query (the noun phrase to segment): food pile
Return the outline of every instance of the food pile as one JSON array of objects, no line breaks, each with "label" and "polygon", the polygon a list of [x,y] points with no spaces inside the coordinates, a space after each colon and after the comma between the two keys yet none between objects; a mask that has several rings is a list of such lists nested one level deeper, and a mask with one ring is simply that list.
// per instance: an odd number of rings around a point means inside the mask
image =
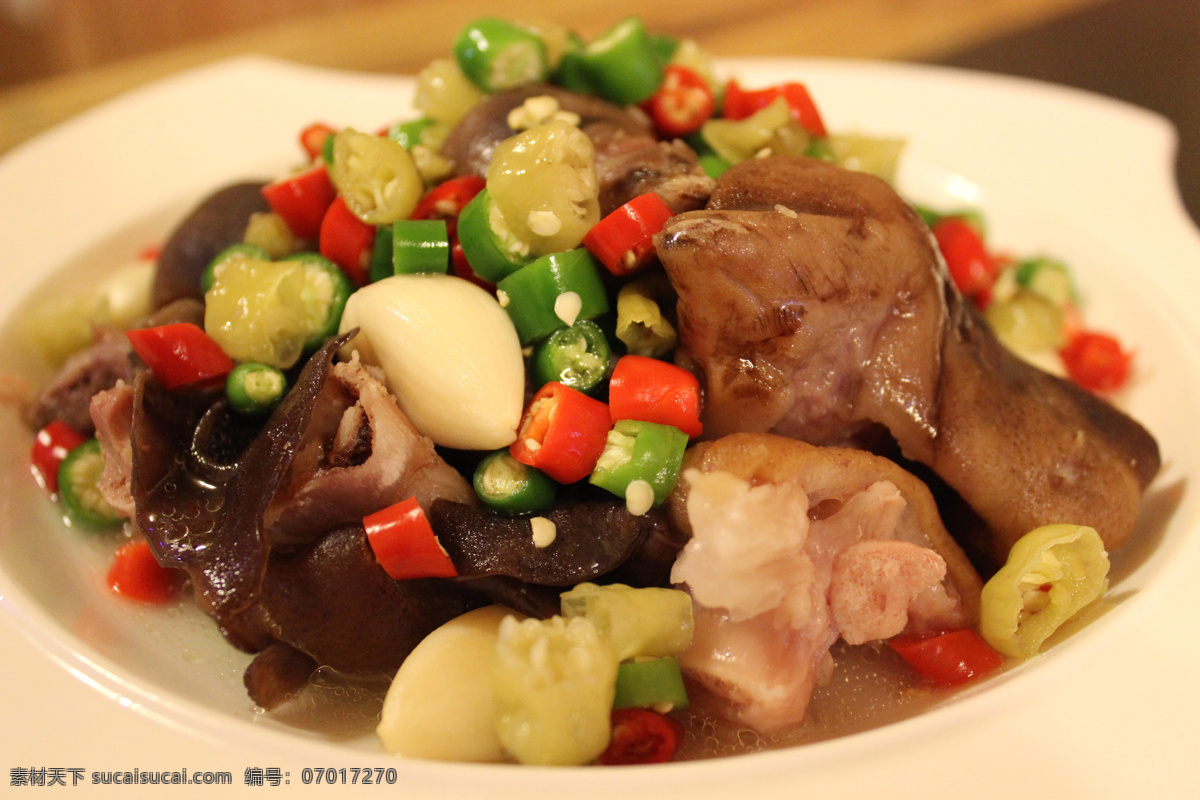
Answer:
[{"label": "food pile", "polygon": [[[891,646],[920,685],[953,687],[1035,654],[1062,624],[1105,593],[1109,550],[1124,543],[1160,457],[1151,435],[1095,393],[1117,391],[1129,374],[1129,353],[1082,325],[1074,283],[1061,261],[993,255],[978,214],[912,208],[889,185],[902,143],[831,134],[802,83],[756,88],[720,81],[695,44],[649,33],[631,17],[589,42],[558,25],[481,18],[461,31],[452,58],[435,62],[418,76],[417,116],[369,132],[317,123],[300,132],[305,165],[270,182],[226,186],[204,200],[131,278],[109,282],[69,307],[99,309],[86,341],[42,343],[67,361],[31,409],[34,471],[77,526],[123,529],[110,580],[129,599],[162,603],[188,590],[232,645],[256,654],[244,678],[251,699],[268,711],[293,701],[322,666],[352,676],[394,675],[377,731],[387,750],[411,757],[565,765],[669,762],[686,740],[684,708],[768,735],[802,726],[813,691],[833,674],[832,646]],[[972,512],[942,521],[946,504]]]}]

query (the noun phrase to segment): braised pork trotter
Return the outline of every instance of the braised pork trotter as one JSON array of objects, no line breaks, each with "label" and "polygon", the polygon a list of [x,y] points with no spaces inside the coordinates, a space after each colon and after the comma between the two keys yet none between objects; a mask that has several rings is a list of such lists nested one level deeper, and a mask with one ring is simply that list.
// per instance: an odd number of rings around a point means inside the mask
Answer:
[{"label": "braised pork trotter", "polygon": [[709,438],[737,431],[769,431],[819,444],[863,443],[882,426],[894,437],[905,457],[931,467],[988,524],[992,557],[1002,564],[1012,543],[1030,529],[1054,521],[1095,526],[1110,550],[1121,545],[1133,530],[1141,494],[1160,466],[1157,443],[1141,425],[1105,401],[1021,361],[999,344],[985,322],[954,289],[929,233],[913,210],[882,180],[807,158],[771,157],[742,163],[722,175],[706,209],[673,217],[657,239],[658,254],[679,296],[680,360],[701,376],[706,395],[704,427]]}]

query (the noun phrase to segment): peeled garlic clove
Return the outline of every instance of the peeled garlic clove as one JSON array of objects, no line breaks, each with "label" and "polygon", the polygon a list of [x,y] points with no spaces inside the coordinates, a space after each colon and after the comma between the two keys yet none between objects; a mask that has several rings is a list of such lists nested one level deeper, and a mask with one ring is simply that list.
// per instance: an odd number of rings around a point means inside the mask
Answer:
[{"label": "peeled garlic clove", "polygon": [[495,730],[495,712],[491,681],[483,671],[489,668],[501,620],[513,613],[501,607],[491,606],[469,612],[450,621],[426,637],[405,660],[393,681],[386,697],[377,732],[386,750],[405,757],[478,762],[495,762],[503,760],[504,752]]},{"label": "peeled garlic clove", "polygon": [[342,351],[345,358],[355,349],[363,362],[383,369],[386,385],[414,426],[437,444],[458,449],[485,450],[503,448],[515,440],[523,406],[525,373],[520,344],[509,316],[490,294],[472,283],[448,274],[420,274],[392,276],[356,291],[347,302],[341,323],[342,333],[358,326],[360,333]]}]

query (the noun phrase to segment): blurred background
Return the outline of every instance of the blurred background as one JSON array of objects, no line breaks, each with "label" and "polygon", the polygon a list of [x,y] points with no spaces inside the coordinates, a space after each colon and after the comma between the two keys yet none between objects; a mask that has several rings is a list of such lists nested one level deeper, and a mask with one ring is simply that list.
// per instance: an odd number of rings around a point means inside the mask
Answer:
[{"label": "blurred background", "polygon": [[646,3],[635,0],[507,0],[502,4],[478,0],[37,0],[0,0],[0,152],[109,97],[179,70],[243,53],[259,53],[313,64],[359,70],[411,73],[447,51],[454,35],[469,19],[489,13],[514,18],[548,17],[591,37],[629,13],[642,16],[649,28],[693,39],[715,56],[829,56],[938,63],[1032,77],[1092,90],[1149,108],[1171,118],[1180,132],[1179,182],[1190,214],[1200,221],[1200,0],[741,0],[735,6],[727,0]]}]

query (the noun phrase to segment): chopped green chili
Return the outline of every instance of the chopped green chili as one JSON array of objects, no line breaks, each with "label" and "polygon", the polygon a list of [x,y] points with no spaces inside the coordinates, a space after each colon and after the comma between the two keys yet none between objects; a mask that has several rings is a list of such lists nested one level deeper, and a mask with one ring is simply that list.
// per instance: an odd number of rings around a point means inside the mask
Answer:
[{"label": "chopped green chili", "polygon": [[691,595],[681,590],[655,587],[636,589],[621,583],[600,584],[582,583],[558,596],[564,617],[583,616],[592,622],[602,639],[606,640],[619,662],[642,656],[650,657],[677,656],[691,643],[691,634],[695,626],[691,611]]},{"label": "chopped green chili", "polygon": [[[302,355],[319,321],[325,317],[319,304],[311,308],[307,297],[311,292],[307,267],[295,261],[276,262],[246,257],[233,257],[217,263],[212,286],[205,294],[204,329],[231,358],[240,361],[257,361],[283,368],[291,367]],[[325,281],[326,288],[332,287],[331,281]]]},{"label": "chopped green chili", "polygon": [[836,163],[837,157],[831,145],[829,137],[814,136],[810,141],[804,155],[808,157],[817,159],[833,163]]},{"label": "chopped green chili", "polygon": [[678,661],[673,657],[635,659],[621,663],[618,668],[613,708],[635,707],[652,708],[664,713],[688,707],[688,698]]},{"label": "chopped green chili", "polygon": [[522,85],[544,81],[548,74],[546,46],[537,35],[506,20],[490,17],[474,20],[461,31],[453,46],[454,55],[461,70],[473,83],[485,92],[496,92]]},{"label": "chopped green chili", "polygon": [[381,225],[376,227],[376,232],[369,269],[368,281],[372,283],[395,274],[393,259],[393,227],[389,225]]},{"label": "chopped green chili", "polygon": [[631,485],[639,481],[645,482],[653,492],[653,505],[657,506],[665,500],[677,482],[688,440],[687,434],[673,426],[635,420],[618,420],[608,434],[605,447],[590,477],[589,482],[631,502],[635,501],[629,495]]},{"label": "chopped green chili", "polygon": [[576,93],[585,94],[596,94],[593,82],[588,73],[588,69],[584,56],[585,41],[579,35],[573,33],[568,40],[567,45],[551,77],[554,83]]},{"label": "chopped green chili", "polygon": [[580,765],[596,759],[606,747],[611,733],[610,717],[617,669],[611,650],[588,620],[554,617],[545,620],[527,619],[519,622],[511,615],[501,622],[490,670],[496,714],[495,732],[505,749],[520,763],[550,765]]},{"label": "chopped green chili", "polygon": [[596,93],[605,99],[620,105],[633,105],[648,99],[661,86],[663,75],[663,64],[658,50],[639,19],[629,16],[586,45],[581,56],[583,67]]},{"label": "chopped green chili", "polygon": [[624,285],[618,292],[616,320],[614,335],[633,354],[654,357],[662,356],[675,347],[678,338],[675,328],[663,314],[660,302],[666,303],[673,290],[663,276],[656,275],[640,278]]},{"label": "chopped green chili", "polygon": [[59,465],[58,474],[59,495],[68,519],[71,523],[92,528],[113,526],[119,524],[122,518],[119,512],[109,504],[100,491],[99,484],[105,461],[99,441],[93,438],[72,449]]},{"label": "chopped green chili", "polygon": [[415,146],[422,143],[422,137],[425,131],[435,124],[435,120],[426,117],[422,117],[418,119],[394,123],[388,130],[388,137],[410,150]]},{"label": "chopped green chili", "polygon": [[538,385],[556,381],[584,393],[589,393],[601,386],[612,365],[611,348],[605,335],[599,326],[589,320],[580,320],[571,326],[562,328],[552,333],[535,348],[532,360],[535,380]]},{"label": "chopped green chili", "polygon": [[717,154],[701,133],[697,132],[684,139],[696,154],[701,167],[710,178],[716,179],[733,165],[729,160]]},{"label": "chopped green chili", "polygon": [[690,643],[694,627],[691,596],[684,591],[657,587],[635,588],[619,583],[600,585],[585,582],[560,595],[561,613],[566,618],[584,617],[591,621],[601,636],[610,645],[619,662],[636,657],[678,656]]},{"label": "chopped green chili", "polygon": [[346,303],[355,288],[345,273],[332,261],[318,253],[304,252],[290,256],[278,263],[298,263],[304,268],[303,287],[301,295],[308,333],[304,343],[304,350],[311,352],[319,348],[327,338],[337,333]]},{"label": "chopped green chili", "polygon": [[393,250],[393,268],[395,274],[448,273],[450,261],[450,244],[446,220],[441,219],[419,220],[405,219],[394,222],[392,226]]},{"label": "chopped green chili", "polygon": [[464,253],[473,271],[480,277],[495,284],[530,262],[529,246],[510,235],[504,225],[502,216],[496,208],[488,191],[484,188],[460,212],[457,227],[457,234]]},{"label": "chopped green chili", "polygon": [[386,224],[409,217],[424,191],[424,181],[409,151],[390,138],[358,131],[352,128],[343,128],[334,135],[334,159],[329,168],[329,176],[348,210],[362,222],[372,225]]},{"label": "chopped green chili", "polygon": [[664,34],[650,34],[648,37],[652,50],[656,53],[660,62],[664,66],[668,64],[675,55],[679,48],[680,42],[679,38]]},{"label": "chopped green chili", "polygon": [[1065,264],[1059,260],[1044,256],[1040,256],[1019,262],[1016,268],[1015,278],[1019,285],[1045,298],[1061,308],[1076,302],[1077,295],[1071,275]]},{"label": "chopped green chili", "polygon": [[344,306],[354,288],[344,272],[333,262],[318,253],[308,252],[294,254],[273,263],[268,253],[261,247],[244,243],[230,246],[213,258],[202,277],[202,284],[206,294],[214,287],[217,266],[239,263],[252,271],[255,264],[278,264],[281,268],[289,264],[299,264],[303,269],[299,297],[304,326],[308,332],[304,342],[304,349],[310,351],[317,349],[327,338],[337,332]]},{"label": "chopped green chili", "polygon": [[228,374],[226,381],[226,396],[234,411],[247,417],[260,417],[269,414],[285,395],[288,387],[287,378],[281,370],[270,365],[256,362],[246,362],[238,365]]},{"label": "chopped green chili", "polygon": [[[559,329],[582,319],[591,319],[608,311],[607,294],[595,259],[585,248],[543,256],[499,281],[496,288],[503,293],[500,300],[513,322],[522,344],[530,344]],[[564,301],[572,292],[579,300],[573,314],[564,311]]]},{"label": "chopped green chili", "polygon": [[272,261],[271,256],[263,247],[243,242],[231,245],[221,251],[211,259],[201,276],[201,289],[206,292],[213,287],[215,268],[221,263],[235,259],[253,259],[263,261]]},{"label": "chopped green chili", "polygon": [[506,514],[522,514],[540,511],[547,508],[553,503],[556,492],[556,483],[543,473],[516,460],[506,448],[490,454],[481,461],[473,475],[473,484],[476,494],[485,505]]}]

